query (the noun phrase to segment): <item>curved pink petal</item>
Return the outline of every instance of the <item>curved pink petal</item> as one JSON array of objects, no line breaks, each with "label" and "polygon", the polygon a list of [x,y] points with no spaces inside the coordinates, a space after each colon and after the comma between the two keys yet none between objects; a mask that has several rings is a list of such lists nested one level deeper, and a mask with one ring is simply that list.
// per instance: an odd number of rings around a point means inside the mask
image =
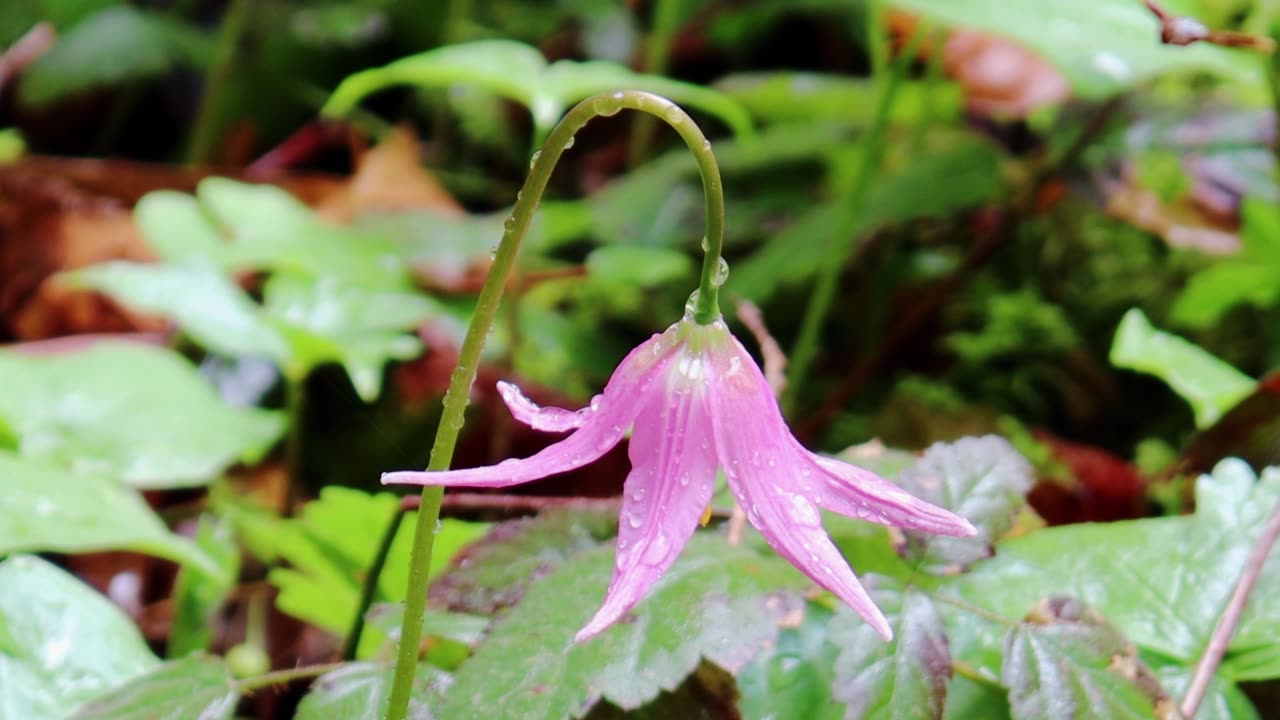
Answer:
[{"label": "curved pink petal", "polygon": [[702,389],[674,378],[667,395],[656,394],[637,418],[628,453],[634,466],[625,483],[614,572],[602,607],[574,638],[581,643],[612,625],[638,602],[658,578],[668,570],[697,527],[704,508],[708,505],[714,488],[717,465]]},{"label": "curved pink petal", "polygon": [[533,429],[546,432],[564,432],[579,428],[592,416],[603,400],[603,395],[595,396],[588,407],[575,411],[549,406],[539,406],[522,393],[516,385],[500,380],[496,385],[502,398],[515,419]]},{"label": "curved pink petal", "polygon": [[733,339],[733,351],[718,352],[708,398],[718,456],[730,486],[753,526],[757,527],[770,545],[818,585],[831,591],[861,615],[886,641],[893,636],[889,625],[823,529],[819,512],[810,496],[813,488],[805,486],[805,477],[817,474],[806,454],[792,438],[763,375],[745,350]]},{"label": "curved pink petal", "polygon": [[895,484],[865,469],[836,460],[808,453],[810,458],[820,471],[819,476],[825,492],[815,498],[819,505],[831,511],[885,525],[943,535],[966,537],[976,534],[976,529],[966,519],[911,495]]},{"label": "curved pink petal", "polygon": [[433,472],[429,471],[406,471],[383,473],[381,480],[383,484],[448,485],[475,487],[507,487],[575,469],[593,462],[617,444],[629,428],[672,361],[671,344],[664,342],[669,336],[665,334],[655,336],[632,351],[617,368],[607,384],[601,401],[592,415],[580,428],[564,439],[527,458],[505,460],[495,465],[476,468]]}]

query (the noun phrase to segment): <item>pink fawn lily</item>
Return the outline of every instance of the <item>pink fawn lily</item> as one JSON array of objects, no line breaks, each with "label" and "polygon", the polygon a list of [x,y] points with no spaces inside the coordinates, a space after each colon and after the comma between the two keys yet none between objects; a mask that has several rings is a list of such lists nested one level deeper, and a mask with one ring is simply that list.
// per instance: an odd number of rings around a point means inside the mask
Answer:
[{"label": "pink fawn lily", "polygon": [[499,390],[515,418],[537,430],[574,433],[526,459],[509,459],[489,467],[438,472],[396,472],[384,474],[381,482],[499,488],[527,482],[590,464],[616,445],[634,425],[628,453],[634,467],[625,482],[614,572],[603,606],[575,638],[580,642],[599,634],[634,606],[671,565],[694,532],[711,499],[719,467],[748,518],[778,553],[854,609],[888,641],[893,631],[821,527],[819,508],[883,524],[942,535],[967,536],[976,532],[967,520],[923,501],[869,471],[806,451],[787,428],[773,394],[755,362],[721,320],[701,326],[688,317],[634,349],[614,372],[603,393],[578,412],[532,404],[514,385],[499,382]]}]

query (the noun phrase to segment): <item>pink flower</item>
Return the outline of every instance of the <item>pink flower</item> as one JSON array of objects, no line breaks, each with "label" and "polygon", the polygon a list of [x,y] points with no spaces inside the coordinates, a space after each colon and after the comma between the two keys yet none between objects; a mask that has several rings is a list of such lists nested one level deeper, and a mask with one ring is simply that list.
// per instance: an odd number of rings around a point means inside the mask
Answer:
[{"label": "pink flower", "polygon": [[819,508],[887,525],[944,535],[967,536],[976,532],[967,520],[922,501],[869,471],[806,451],[787,429],[774,396],[756,364],[721,320],[701,326],[688,317],[634,349],[615,371],[604,391],[579,411],[536,406],[508,382],[498,387],[515,418],[537,430],[574,433],[526,459],[509,459],[489,467],[438,472],[396,472],[383,475],[382,482],[499,488],[527,482],[590,464],[616,445],[633,426],[628,454],[634,467],[625,482],[614,573],[603,606],[575,638],[581,642],[603,631],[634,606],[671,565],[694,532],[711,499],[719,467],[748,518],[771,546],[815,582],[837,595],[888,640],[893,631],[822,528]]}]

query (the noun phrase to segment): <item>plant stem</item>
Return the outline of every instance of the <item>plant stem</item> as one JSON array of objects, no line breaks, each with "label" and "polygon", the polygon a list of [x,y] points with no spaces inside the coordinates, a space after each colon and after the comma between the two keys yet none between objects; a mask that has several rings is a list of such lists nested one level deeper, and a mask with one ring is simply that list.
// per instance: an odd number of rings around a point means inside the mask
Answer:
[{"label": "plant stem", "polygon": [[[651,29],[646,41],[640,71],[647,74],[658,75],[665,75],[668,68],[671,46],[682,21],[683,0],[655,0]],[[628,160],[631,167],[638,166],[646,154],[653,137],[656,126],[652,118],[645,116],[637,119],[632,127],[628,151]]]},{"label": "plant stem", "polygon": [[1181,714],[1188,720],[1193,719],[1207,692],[1238,625],[1250,595],[1263,569],[1270,551],[1280,534],[1280,503],[1277,503],[1271,512],[1258,539],[1252,549],[1240,578],[1227,605],[1217,623],[1181,703]]},{"label": "plant stem", "polygon": [[291,682],[295,680],[317,677],[342,667],[344,663],[328,663],[275,671],[261,675],[240,680],[235,683],[238,690],[244,693],[248,693],[258,689]]},{"label": "plant stem", "polygon": [[290,377],[286,372],[285,387],[285,399],[289,428],[286,440],[285,455],[286,484],[283,512],[285,517],[292,517],[299,496],[302,482],[302,476],[306,407],[306,376]]},{"label": "plant stem", "polygon": [[341,656],[343,660],[354,660],[356,655],[365,624],[365,617],[377,593],[378,579],[386,563],[391,548],[408,509],[400,505],[395,511],[392,518],[385,528],[375,555],[366,573],[356,613],[350,630],[347,634]]},{"label": "plant stem", "polygon": [[[722,281],[718,278],[723,242],[724,204],[719,170],[709,143],[690,117],[671,101],[648,92],[620,91],[591,96],[572,108],[551,132],[541,151],[535,153],[529,174],[503,233],[460,350],[458,363],[444,397],[442,414],[427,469],[436,471],[448,469],[464,419],[465,406],[478,369],[481,351],[494,320],[521,242],[528,228],[556,164],[578,130],[595,117],[614,115],[626,108],[657,116],[673,127],[693,152],[702,176],[706,206],[706,252],[694,318],[705,325],[719,318],[718,291]],[[427,600],[428,570],[444,488],[427,486],[422,491],[413,542],[401,634],[386,715],[387,720],[405,720],[418,657],[422,622]]]},{"label": "plant stem", "polygon": [[245,29],[253,0],[231,0],[223,18],[212,63],[207,74],[186,158],[188,165],[204,163],[208,161],[217,139],[218,113],[222,106],[229,80],[237,63],[240,41]]},{"label": "plant stem", "polygon": [[[911,63],[910,58],[923,35],[919,28],[896,62],[889,67],[886,77],[881,79],[875,113],[861,144],[861,156],[842,204],[842,211],[833,229],[833,235],[826,245],[826,258],[822,264],[791,355],[790,387],[784,396],[783,409],[789,416],[793,410],[800,390],[817,355],[821,331],[834,299],[837,283],[857,240],[858,218],[875,174],[883,157],[890,110],[902,81]],[[884,43],[877,36],[882,30],[882,24],[877,24],[880,12],[871,12],[872,22],[868,32],[875,37],[869,42],[874,49]],[[880,4],[872,2],[872,8]]]}]

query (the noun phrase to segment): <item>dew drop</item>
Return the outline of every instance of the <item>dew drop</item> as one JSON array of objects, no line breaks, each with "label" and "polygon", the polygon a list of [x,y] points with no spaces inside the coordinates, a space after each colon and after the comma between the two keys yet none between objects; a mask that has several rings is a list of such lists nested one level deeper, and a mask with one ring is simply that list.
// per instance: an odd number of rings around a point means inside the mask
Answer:
[{"label": "dew drop", "polygon": [[704,139],[702,146],[704,151],[711,151],[711,143],[709,139]]},{"label": "dew drop", "polygon": [[516,220],[514,216],[509,216],[504,222],[504,230],[510,231],[514,229],[516,224]]},{"label": "dew drop", "polygon": [[771,457],[767,459],[767,463],[768,467],[772,468],[776,467],[777,462],[775,458]]},{"label": "dew drop", "polygon": [[434,534],[439,535],[443,527],[441,519],[437,518],[435,522]]},{"label": "dew drop", "polygon": [[694,290],[689,297],[685,305],[685,313],[686,317],[691,317],[696,310],[700,294],[698,290]]},{"label": "dew drop", "polygon": [[621,91],[615,91],[611,96],[616,100],[620,100],[624,99],[624,93]]},{"label": "dew drop", "polygon": [[632,492],[631,496],[633,500],[637,501],[641,501],[645,497],[646,491],[644,487],[638,487]]},{"label": "dew drop", "polygon": [[664,115],[667,121],[675,125],[683,124],[685,115],[677,106],[673,105],[664,111]]},{"label": "dew drop", "polygon": [[597,412],[601,405],[603,399],[603,395],[597,394],[591,399],[589,407],[592,412]]},{"label": "dew drop", "polygon": [[627,514],[627,524],[633,529],[639,529],[643,523],[643,519],[637,514]]},{"label": "dew drop", "polygon": [[727,280],[729,273],[729,267],[727,262],[722,256],[719,260],[716,273],[712,280],[712,285],[716,287],[721,287]]},{"label": "dew drop", "polygon": [[531,157],[529,165],[531,171],[541,155],[541,150],[535,151]]},{"label": "dew drop", "polygon": [[679,482],[681,486],[687,486],[690,482],[691,478],[691,474],[687,470],[679,475]]},{"label": "dew drop", "polygon": [[575,136],[571,136],[565,143],[564,148],[566,150],[572,149],[575,143]]},{"label": "dew drop", "polygon": [[703,252],[709,251],[709,242],[706,236],[703,236],[700,243],[700,246]]}]

